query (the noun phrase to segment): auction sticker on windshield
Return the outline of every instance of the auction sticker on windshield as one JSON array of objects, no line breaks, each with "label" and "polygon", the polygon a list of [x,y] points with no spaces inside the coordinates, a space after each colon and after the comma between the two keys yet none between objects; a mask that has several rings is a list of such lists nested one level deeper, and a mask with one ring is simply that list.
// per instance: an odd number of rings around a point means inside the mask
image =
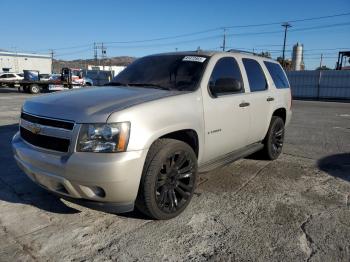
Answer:
[{"label": "auction sticker on windshield", "polygon": [[198,62],[203,63],[206,59],[205,57],[193,56],[186,56],[181,60],[183,61],[187,61]]}]

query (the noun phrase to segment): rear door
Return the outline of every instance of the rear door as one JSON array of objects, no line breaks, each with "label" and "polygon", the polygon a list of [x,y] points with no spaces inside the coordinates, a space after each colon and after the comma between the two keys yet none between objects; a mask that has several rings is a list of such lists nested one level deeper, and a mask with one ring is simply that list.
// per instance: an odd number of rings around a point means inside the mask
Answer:
[{"label": "rear door", "polygon": [[[248,137],[249,121],[249,107],[244,107],[240,106],[244,99],[245,93],[244,88],[237,93],[224,91],[219,94],[213,95],[209,88],[203,90],[205,131],[205,139],[204,162],[214,159],[222,155],[226,154],[243,147],[246,145]],[[242,77],[240,68],[235,58],[231,57],[223,57],[218,59],[213,69],[207,85],[213,84],[219,79],[232,78],[242,82]]]},{"label": "rear door", "polygon": [[273,93],[271,86],[269,86],[265,73],[261,64],[257,60],[250,58],[242,58],[243,65],[248,79],[250,91],[249,96],[246,97],[250,105],[250,122],[251,124],[249,130],[248,144],[259,142],[263,140],[267,132],[271,117],[274,100]]}]

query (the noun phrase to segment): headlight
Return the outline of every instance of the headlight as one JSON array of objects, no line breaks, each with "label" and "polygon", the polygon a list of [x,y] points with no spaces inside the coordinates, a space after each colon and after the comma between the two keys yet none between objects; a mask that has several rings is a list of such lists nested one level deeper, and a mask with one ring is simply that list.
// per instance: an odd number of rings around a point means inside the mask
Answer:
[{"label": "headlight", "polygon": [[84,152],[106,152],[104,153],[121,152],[126,151],[127,146],[129,138],[130,128],[130,122],[123,122],[121,123],[95,124],[82,124],[79,135],[77,143],[77,151]]}]

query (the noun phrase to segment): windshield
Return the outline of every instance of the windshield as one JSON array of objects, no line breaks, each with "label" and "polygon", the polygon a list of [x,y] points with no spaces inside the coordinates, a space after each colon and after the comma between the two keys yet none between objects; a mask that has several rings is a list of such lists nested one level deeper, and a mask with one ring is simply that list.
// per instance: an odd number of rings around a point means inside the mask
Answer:
[{"label": "windshield", "polygon": [[135,61],[131,64],[114,78],[109,85],[124,85],[137,86],[151,88],[158,88],[172,90],[184,90],[191,91],[196,89],[198,83],[202,76],[208,57],[204,56],[169,55],[154,55],[141,58]]}]

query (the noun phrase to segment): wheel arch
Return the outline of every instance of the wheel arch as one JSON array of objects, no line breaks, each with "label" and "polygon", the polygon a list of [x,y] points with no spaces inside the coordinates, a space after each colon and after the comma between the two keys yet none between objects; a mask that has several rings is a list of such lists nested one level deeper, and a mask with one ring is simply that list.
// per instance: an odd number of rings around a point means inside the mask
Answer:
[{"label": "wheel arch", "polygon": [[271,120],[273,116],[277,116],[281,118],[283,118],[281,119],[285,122],[283,123],[286,123],[287,112],[286,108],[282,107],[275,109],[271,117]]},{"label": "wheel arch", "polygon": [[287,112],[286,108],[282,107],[276,107],[278,108],[274,109],[268,122],[268,124],[265,129],[265,135],[263,140],[265,140],[270,126],[271,124],[272,118],[275,116],[281,117],[284,122],[285,123],[286,123],[287,113]]},{"label": "wheel arch", "polygon": [[199,150],[199,140],[198,135],[196,131],[192,129],[184,129],[176,131],[175,131],[165,134],[158,138],[159,139],[165,138],[169,138],[181,141],[187,144],[192,148],[196,155],[196,156],[198,160]]}]

